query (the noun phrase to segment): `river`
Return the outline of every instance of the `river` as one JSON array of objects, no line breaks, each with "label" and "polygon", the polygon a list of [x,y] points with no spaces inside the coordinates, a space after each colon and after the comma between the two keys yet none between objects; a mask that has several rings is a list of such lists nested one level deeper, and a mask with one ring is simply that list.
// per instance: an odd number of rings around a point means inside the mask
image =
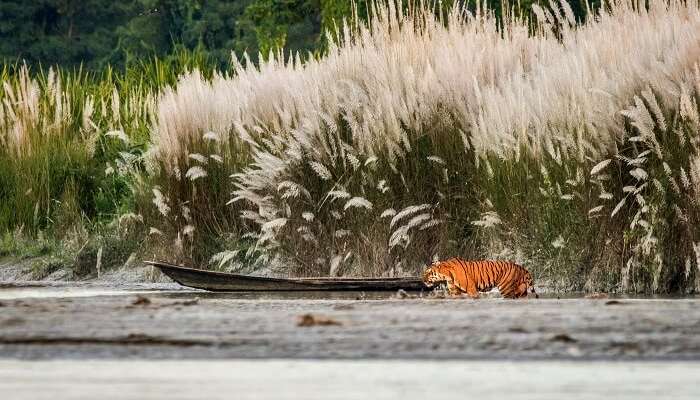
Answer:
[{"label": "river", "polygon": [[210,293],[186,289],[175,285],[60,284],[0,285],[0,399],[156,398],[181,399],[210,398],[329,399],[342,398],[383,399],[396,398],[553,398],[698,398],[700,394],[700,300],[696,298],[615,298],[589,299],[581,297],[506,300],[487,295],[478,300],[354,293]]}]

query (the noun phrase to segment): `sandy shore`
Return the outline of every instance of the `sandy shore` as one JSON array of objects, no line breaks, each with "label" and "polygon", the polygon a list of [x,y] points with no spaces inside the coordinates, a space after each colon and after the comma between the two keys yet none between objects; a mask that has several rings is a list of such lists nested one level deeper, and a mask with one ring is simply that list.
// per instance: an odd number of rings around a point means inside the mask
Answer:
[{"label": "sandy shore", "polygon": [[29,359],[128,359],[265,358],[378,359],[460,359],[532,360],[551,359],[594,360],[700,360],[700,299],[532,299],[520,301],[497,299],[402,299],[383,296],[368,298],[356,293],[259,295],[251,294],[215,294],[183,290],[173,287],[140,285],[115,289],[100,287],[0,288],[0,358]]}]

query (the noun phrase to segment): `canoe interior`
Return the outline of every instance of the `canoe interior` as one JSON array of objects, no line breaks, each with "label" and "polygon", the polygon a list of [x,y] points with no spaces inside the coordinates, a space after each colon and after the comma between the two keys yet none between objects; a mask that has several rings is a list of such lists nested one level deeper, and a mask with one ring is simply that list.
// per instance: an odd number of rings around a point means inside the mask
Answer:
[{"label": "canoe interior", "polygon": [[330,277],[314,278],[304,278],[290,279],[258,277],[195,269],[154,261],[150,261],[145,263],[157,267],[166,275],[183,286],[212,291],[350,291],[394,291],[400,289],[411,291],[427,290],[420,277],[394,278],[334,278]]}]

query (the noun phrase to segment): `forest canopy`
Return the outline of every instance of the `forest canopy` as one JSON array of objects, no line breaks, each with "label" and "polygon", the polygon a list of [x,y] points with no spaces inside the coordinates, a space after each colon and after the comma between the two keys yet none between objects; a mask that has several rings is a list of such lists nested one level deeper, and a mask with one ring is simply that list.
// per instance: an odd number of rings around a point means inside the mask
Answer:
[{"label": "forest canopy", "polygon": [[[231,51],[241,57],[245,51],[255,60],[259,52],[266,54],[271,50],[283,48],[287,51],[306,53],[322,50],[324,45],[323,32],[334,28],[342,19],[351,15],[354,3],[362,16],[367,10],[368,0],[123,0],[0,0],[0,59],[5,63],[26,62],[31,65],[59,65],[63,67],[82,67],[94,70],[109,66],[122,67],[132,62],[156,56],[163,59],[176,54],[180,50],[196,51],[221,66],[229,62]],[[580,18],[586,13],[585,0],[570,0],[574,13]],[[503,8],[501,0],[488,0],[484,3],[500,15]],[[527,11],[533,0],[523,0],[512,3]],[[443,0],[441,4],[448,7],[454,0]]]}]

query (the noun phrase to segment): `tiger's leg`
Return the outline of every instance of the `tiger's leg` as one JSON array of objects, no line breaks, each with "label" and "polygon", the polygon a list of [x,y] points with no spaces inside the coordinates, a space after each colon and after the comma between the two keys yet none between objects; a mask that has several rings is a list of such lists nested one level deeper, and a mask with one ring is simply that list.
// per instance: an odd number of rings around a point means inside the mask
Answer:
[{"label": "tiger's leg", "polygon": [[501,289],[501,293],[504,298],[508,298],[513,299],[520,298],[526,295],[526,290],[524,293],[523,289],[527,290],[526,289],[527,285],[523,282],[519,282],[514,280],[514,281],[506,285]]},{"label": "tiger's leg", "polygon": [[447,281],[447,285],[448,293],[452,296],[457,296],[461,294],[462,292],[458,286],[453,283],[455,282]]},{"label": "tiger's leg", "polygon": [[448,285],[448,291],[451,296],[459,296],[464,292],[465,288],[461,287],[459,278],[456,273],[456,272],[453,268],[450,272],[450,278],[447,283]]},{"label": "tiger's leg", "polygon": [[517,271],[513,268],[507,270],[498,285],[499,292],[500,292],[503,298],[515,298],[515,293],[517,289],[517,278],[518,280]]},{"label": "tiger's leg", "polygon": [[527,297],[527,291],[528,287],[527,283],[523,282],[518,285],[515,295],[515,297],[520,298]]},{"label": "tiger's leg", "polygon": [[479,298],[479,293],[477,289],[476,284],[473,280],[468,280],[467,283],[466,293],[472,298],[476,299]]}]

